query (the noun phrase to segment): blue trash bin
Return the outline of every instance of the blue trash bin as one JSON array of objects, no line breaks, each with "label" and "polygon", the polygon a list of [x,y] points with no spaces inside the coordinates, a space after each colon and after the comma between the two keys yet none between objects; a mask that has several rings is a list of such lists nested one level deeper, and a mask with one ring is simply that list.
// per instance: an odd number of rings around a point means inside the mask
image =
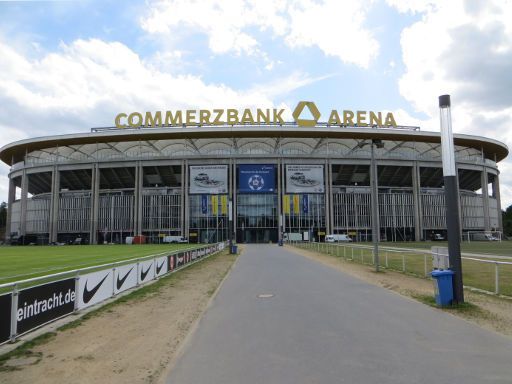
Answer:
[{"label": "blue trash bin", "polygon": [[283,246],[283,241],[281,238],[278,242],[279,247],[280,246]]},{"label": "blue trash bin", "polygon": [[434,279],[434,285],[436,304],[439,306],[447,306],[452,304],[453,298],[453,278],[454,272],[450,270],[435,270],[431,272],[431,275]]},{"label": "blue trash bin", "polygon": [[237,245],[232,245],[231,248],[231,254],[237,254]]}]

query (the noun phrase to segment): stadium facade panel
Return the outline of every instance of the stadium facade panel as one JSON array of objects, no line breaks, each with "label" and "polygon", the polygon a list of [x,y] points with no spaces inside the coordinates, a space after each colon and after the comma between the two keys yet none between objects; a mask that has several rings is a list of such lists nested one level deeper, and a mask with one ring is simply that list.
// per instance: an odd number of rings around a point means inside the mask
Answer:
[{"label": "stadium facade panel", "polygon": [[[125,129],[94,129],[89,133],[42,137],[15,142],[0,148],[0,159],[10,166],[9,181],[7,238],[22,243],[42,243],[78,241],[85,243],[123,242],[128,237],[144,234],[149,242],[161,242],[167,236],[182,236],[193,242],[210,242],[227,240],[231,232],[238,242],[275,242],[282,238],[323,239],[326,234],[346,234],[358,241],[371,240],[371,196],[370,183],[371,143],[379,142],[374,158],[378,168],[380,239],[391,241],[426,240],[446,235],[445,213],[440,138],[439,133],[396,128],[369,128],[321,125],[306,127],[288,123],[276,125],[236,125]],[[498,162],[508,156],[508,148],[501,142],[488,138],[459,134],[454,136],[460,200],[460,219],[463,232],[502,231]]]}]

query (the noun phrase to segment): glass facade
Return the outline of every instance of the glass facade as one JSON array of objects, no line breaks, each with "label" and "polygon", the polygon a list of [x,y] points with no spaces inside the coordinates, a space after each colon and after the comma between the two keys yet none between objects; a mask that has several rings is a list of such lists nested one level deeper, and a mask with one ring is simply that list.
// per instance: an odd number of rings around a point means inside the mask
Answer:
[{"label": "glass facade", "polygon": [[228,222],[228,195],[189,195],[190,213],[190,223],[189,238],[190,242],[209,243],[228,240],[228,231],[229,227]]}]

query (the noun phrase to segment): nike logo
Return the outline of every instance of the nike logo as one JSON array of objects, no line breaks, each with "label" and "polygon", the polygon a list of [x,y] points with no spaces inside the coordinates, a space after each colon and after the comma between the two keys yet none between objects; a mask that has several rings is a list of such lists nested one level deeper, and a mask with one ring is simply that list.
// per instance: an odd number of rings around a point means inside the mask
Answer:
[{"label": "nike logo", "polygon": [[87,285],[88,281],[86,281],[83,294],[83,301],[84,303],[88,303],[93,297],[99,289],[108,276],[108,273],[93,289],[89,290],[88,291]]},{"label": "nike logo", "polygon": [[120,290],[127,278],[129,274],[130,274],[134,267],[132,267],[125,275],[124,277],[120,279],[118,274],[117,279],[117,280],[116,287],[117,285],[117,290]]},{"label": "nike logo", "polygon": [[152,263],[151,263],[147,269],[146,271],[141,270],[141,281],[144,281],[150,269],[151,269]]},{"label": "nike logo", "polygon": [[165,262],[165,259],[160,266],[157,265],[156,272],[157,276],[159,274]]}]

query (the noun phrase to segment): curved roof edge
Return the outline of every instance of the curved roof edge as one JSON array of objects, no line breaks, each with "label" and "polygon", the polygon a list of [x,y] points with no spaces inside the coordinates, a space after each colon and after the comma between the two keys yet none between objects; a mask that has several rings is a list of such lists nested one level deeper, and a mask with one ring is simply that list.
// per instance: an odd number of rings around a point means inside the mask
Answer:
[{"label": "curved roof edge", "polygon": [[[4,163],[11,165],[22,160],[25,153],[40,149],[59,146],[101,143],[117,141],[127,141],[173,139],[224,137],[296,137],[374,139],[440,143],[440,132],[411,131],[388,129],[362,128],[344,128],[335,126],[325,127],[301,128],[294,126],[247,126],[219,126],[152,128],[138,129],[115,129],[96,132],[39,137],[17,141],[6,145],[0,148],[0,158]],[[454,134],[454,143],[458,145],[474,148],[479,150],[483,149],[486,157],[493,160],[500,161],[507,157],[509,151],[507,146],[503,143],[494,139],[471,135],[461,134]]]}]

